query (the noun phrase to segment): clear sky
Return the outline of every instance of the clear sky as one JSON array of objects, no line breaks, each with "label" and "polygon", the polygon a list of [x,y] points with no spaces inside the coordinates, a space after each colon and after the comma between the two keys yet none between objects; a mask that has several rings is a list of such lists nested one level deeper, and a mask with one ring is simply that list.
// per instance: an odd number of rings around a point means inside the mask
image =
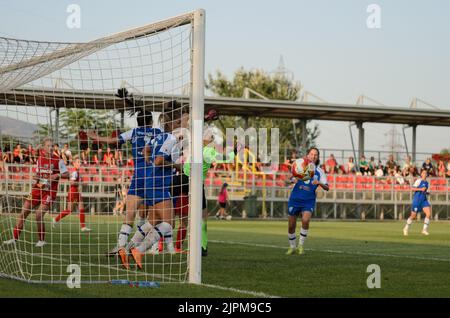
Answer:
[{"label": "clear sky", "polygon": [[[220,70],[230,77],[240,66],[249,69],[257,68],[272,71],[276,69],[281,54],[284,58],[285,65],[308,90],[328,101],[353,104],[361,93],[388,105],[407,107],[415,96],[420,98],[442,109],[450,110],[450,1],[442,0],[419,1],[409,0],[370,1],[362,0],[284,0],[272,1],[258,0],[198,1],[194,0],[126,1],[107,0],[97,1],[65,0],[15,1],[0,0],[2,15],[0,22],[0,36],[39,40],[64,41],[88,41],[108,34],[169,17],[198,8],[203,8],[207,11],[206,73]],[[322,148],[351,148],[348,123],[319,122],[321,133],[317,144]],[[433,152],[449,147],[450,128],[418,127],[418,151]],[[386,132],[392,125],[366,124],[366,148],[382,150],[387,141]],[[81,29],[69,29],[66,25],[68,4],[78,4],[81,8]],[[380,29],[369,29],[365,23],[369,15],[367,8],[372,3],[380,6]],[[411,132],[407,131],[407,136],[409,143]]]}]

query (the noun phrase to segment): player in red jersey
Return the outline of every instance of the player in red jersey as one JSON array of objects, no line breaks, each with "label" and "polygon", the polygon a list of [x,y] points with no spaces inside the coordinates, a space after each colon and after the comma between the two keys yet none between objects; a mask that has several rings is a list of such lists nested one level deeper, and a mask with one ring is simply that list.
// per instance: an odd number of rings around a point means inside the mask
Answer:
[{"label": "player in red jersey", "polygon": [[58,189],[59,179],[63,177],[67,178],[69,174],[67,168],[62,159],[52,153],[52,138],[45,138],[42,144],[42,148],[39,153],[39,157],[37,163],[37,170],[33,180],[35,181],[30,194],[25,201],[20,214],[17,219],[16,225],[13,230],[13,238],[3,243],[6,244],[13,244],[18,240],[26,219],[33,209],[36,209],[36,217],[38,240],[36,247],[42,247],[46,244],[45,239],[45,232],[44,215],[50,208],[56,197]]},{"label": "player in red jersey", "polygon": [[70,175],[70,187],[67,200],[67,209],[61,212],[59,215],[52,219],[53,228],[62,218],[70,214],[71,214],[75,206],[78,204],[79,216],[81,232],[87,232],[91,230],[85,226],[85,213],[83,201],[81,197],[79,189],[80,183],[80,171],[81,161],[78,156],[73,156],[73,165],[75,169]]}]

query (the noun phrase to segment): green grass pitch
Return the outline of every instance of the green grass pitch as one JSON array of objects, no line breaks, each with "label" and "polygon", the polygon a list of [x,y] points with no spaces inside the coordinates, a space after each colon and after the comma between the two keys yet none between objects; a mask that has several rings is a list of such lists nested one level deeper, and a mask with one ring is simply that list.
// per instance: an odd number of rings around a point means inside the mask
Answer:
[{"label": "green grass pitch", "polygon": [[[0,279],[0,297],[223,297],[414,297],[450,297],[450,222],[431,222],[429,237],[420,234],[422,224],[415,222],[407,238],[402,235],[403,222],[386,221],[382,222],[328,222],[312,221],[309,236],[305,245],[306,255],[285,255],[287,248],[287,221],[239,220],[226,221],[208,220],[209,242],[209,255],[202,258],[202,285],[195,285],[175,283],[162,283],[160,288],[134,288],[101,284],[82,284],[80,289],[70,289],[64,284],[31,284],[8,279]],[[48,238],[52,235],[53,245],[45,247],[45,252],[72,253],[72,263],[89,261],[102,266],[98,269],[103,274],[107,271],[124,275],[115,259],[100,255],[94,259],[87,257],[87,244],[81,251],[71,246],[68,237],[74,242],[88,243],[94,253],[106,251],[106,244],[94,249],[97,241],[103,242],[110,240],[111,246],[115,241],[117,224],[98,219],[92,222],[94,232],[80,234],[77,227],[76,216],[72,216],[59,228],[53,231],[47,223]],[[167,270],[167,264],[146,268],[147,272],[175,274],[170,277],[177,279],[183,277],[186,255],[177,255],[176,264]],[[58,262],[45,258],[36,275],[45,279],[47,274],[59,275],[62,281],[68,276]],[[368,276],[367,266],[375,263],[381,267],[381,289],[369,289],[366,284]],[[31,254],[22,256],[25,263],[38,263],[42,258]],[[92,269],[87,273],[82,272],[83,280],[93,278],[97,273]],[[64,231],[70,231],[72,235],[63,237],[62,244],[56,244],[58,237]],[[132,270],[129,277],[139,279],[139,273]],[[37,239],[29,233],[25,239],[33,242]],[[163,255],[155,257],[155,263],[161,263]],[[111,231],[110,236],[102,237],[99,233]],[[31,251],[31,243],[23,246]],[[67,225],[69,219],[73,222],[72,226]],[[175,273],[181,273],[178,278]]]}]

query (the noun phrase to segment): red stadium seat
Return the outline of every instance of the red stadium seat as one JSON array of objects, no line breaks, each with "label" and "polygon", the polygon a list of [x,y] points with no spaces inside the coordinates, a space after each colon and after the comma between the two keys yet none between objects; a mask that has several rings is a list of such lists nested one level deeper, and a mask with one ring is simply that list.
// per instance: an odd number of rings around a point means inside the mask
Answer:
[{"label": "red stadium seat", "polygon": [[384,189],[384,185],[382,184],[375,184],[375,190],[380,191],[382,191]]},{"label": "red stadium seat", "polygon": [[207,178],[207,180],[206,178],[204,182],[206,186],[210,186],[212,183],[211,179]]},{"label": "red stadium seat", "polygon": [[333,183],[335,178],[335,176],[333,175],[328,175],[327,178],[327,182],[329,183]]},{"label": "red stadium seat", "polygon": [[364,178],[364,182],[367,183],[373,183],[374,181],[374,177],[372,176],[367,176]]},{"label": "red stadium seat", "polygon": [[81,175],[81,181],[87,183],[89,183],[91,180],[90,176],[86,175]]},{"label": "red stadium seat", "polygon": [[373,188],[373,184],[371,183],[368,183],[364,184],[365,191],[366,190],[372,190]]},{"label": "red stadium seat", "polygon": [[388,184],[384,184],[383,187],[384,190],[387,191],[391,191],[392,190],[392,186]]},{"label": "red stadium seat", "polygon": [[336,182],[337,182],[341,183],[346,182],[347,178],[348,177],[342,176],[337,176],[336,178]]},{"label": "red stadium seat", "polygon": [[223,183],[221,179],[215,179],[213,183],[213,184],[217,186],[221,186]]},{"label": "red stadium seat", "polygon": [[80,174],[87,174],[88,172],[88,170],[84,167],[80,167],[79,172],[80,170]]},{"label": "red stadium seat", "polygon": [[346,188],[345,185],[346,184],[340,183],[336,183],[336,189],[345,189]]},{"label": "red stadium seat", "polygon": [[271,181],[266,181],[266,186],[268,187],[272,187],[274,183]]},{"label": "red stadium seat", "polygon": [[447,188],[448,187],[444,186],[441,185],[437,187],[437,191],[440,192],[446,192],[447,190]]},{"label": "red stadium seat", "polygon": [[438,179],[431,179],[430,181],[430,185],[435,185],[439,184],[440,180]]},{"label": "red stadium seat", "polygon": [[356,183],[355,187],[357,191],[358,190],[363,190],[365,188],[363,184],[359,183]]},{"label": "red stadium seat", "polygon": [[92,181],[95,182],[101,182],[101,179],[99,175],[95,175],[92,177]]},{"label": "red stadium seat", "polygon": [[103,182],[106,182],[111,183],[115,182],[115,180],[114,176],[110,175],[107,175],[103,177]]},{"label": "red stadium seat", "polygon": [[353,180],[355,180],[354,176],[346,176],[348,177],[343,177],[345,178],[345,182],[347,182],[351,183],[356,182]]},{"label": "red stadium seat", "polygon": [[278,187],[286,187],[286,185],[284,181],[277,181],[276,184]]},{"label": "red stadium seat", "polygon": [[353,189],[354,188],[354,184],[352,183],[346,183],[345,186],[346,189]]}]

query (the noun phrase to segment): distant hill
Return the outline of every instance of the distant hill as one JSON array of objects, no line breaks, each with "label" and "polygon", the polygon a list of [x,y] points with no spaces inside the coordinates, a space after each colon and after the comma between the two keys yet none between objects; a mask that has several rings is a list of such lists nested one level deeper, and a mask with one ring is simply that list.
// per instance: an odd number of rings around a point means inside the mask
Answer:
[{"label": "distant hill", "polygon": [[38,126],[27,122],[13,119],[8,117],[0,116],[0,135],[7,135],[19,137],[31,138],[36,130],[38,130]]}]

